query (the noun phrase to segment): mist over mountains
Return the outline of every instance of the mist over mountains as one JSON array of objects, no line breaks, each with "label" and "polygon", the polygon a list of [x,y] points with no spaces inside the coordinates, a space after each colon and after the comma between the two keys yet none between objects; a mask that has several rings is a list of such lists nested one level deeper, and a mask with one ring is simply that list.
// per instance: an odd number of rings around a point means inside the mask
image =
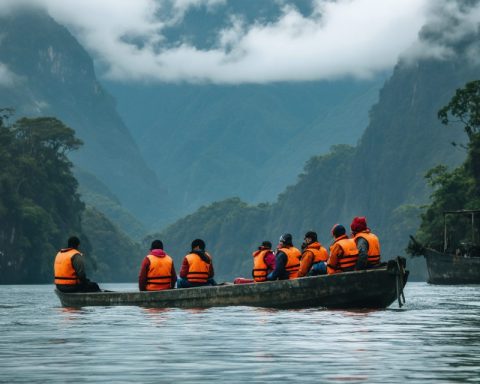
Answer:
[{"label": "mist over mountains", "polygon": [[[355,47],[360,37],[349,34],[331,44],[342,18],[370,2],[252,1],[243,2],[210,0],[195,2],[166,1],[152,12],[133,2],[130,18],[116,20],[120,6],[108,8],[106,3],[88,20],[88,3],[80,4],[76,15],[61,2],[33,0],[25,3],[47,4],[48,12],[29,8],[0,14],[0,107],[15,107],[17,116],[56,116],[73,128],[85,144],[79,152],[71,155],[83,200],[96,209],[90,212],[87,220],[95,246],[108,250],[95,233],[95,223],[103,222],[98,234],[110,227],[97,210],[136,240],[155,230],[179,262],[192,238],[204,237],[215,258],[220,276],[227,277],[249,273],[251,252],[260,240],[274,241],[283,232],[292,232],[297,240],[308,229],[315,229],[324,243],[329,243],[329,229],[336,222],[348,223],[354,215],[366,215],[370,225],[380,237],[387,258],[403,252],[409,234],[416,230],[421,206],[427,202],[430,191],[422,178],[426,170],[439,163],[457,165],[466,154],[449,143],[464,140],[461,129],[441,127],[435,114],[465,82],[479,77],[479,3],[446,1],[430,9],[428,1],[399,5],[395,12],[379,5],[385,20],[374,24],[365,10],[365,19],[352,23],[352,30],[364,28],[363,37],[375,36],[375,48]],[[270,53],[276,61],[268,73],[262,59],[256,67],[251,60],[256,51],[260,60]],[[401,22],[417,12],[408,32]],[[392,37],[405,30],[405,34],[399,42]],[[107,10],[113,11],[111,18],[102,17]],[[411,40],[422,26],[419,40]]]},{"label": "mist over mountains", "polygon": [[[399,62],[381,90],[378,103],[371,109],[369,123],[357,146],[337,146],[328,155],[311,157],[297,183],[285,189],[274,204],[251,206],[237,199],[229,199],[203,208],[179,221],[157,236],[171,240],[172,253],[181,253],[188,245],[186,240],[195,234],[206,239],[212,253],[217,254],[220,273],[231,278],[241,272],[248,277],[251,267],[250,252],[263,240],[275,241],[283,232],[292,232],[297,245],[307,230],[316,229],[322,242],[330,243],[330,228],[337,222],[348,226],[353,216],[365,215],[372,230],[379,235],[382,243],[382,253],[386,259],[403,253],[408,241],[408,235],[416,232],[423,205],[427,203],[431,191],[425,181],[424,176],[427,170],[438,164],[457,165],[465,158],[465,151],[458,147],[452,147],[451,142],[462,143],[465,139],[461,126],[444,127],[437,119],[437,111],[448,102],[457,89],[467,82],[480,77],[480,45],[478,21],[470,25],[460,22],[461,16],[470,15],[474,9],[471,3],[458,14],[439,13],[438,18],[422,30],[419,45],[442,47],[443,54],[438,57],[429,56],[412,60],[407,56]],[[415,278],[422,278],[425,270],[420,259],[413,264],[412,273]]]},{"label": "mist over mountains", "polygon": [[171,202],[179,216],[193,211],[201,205],[233,196],[238,196],[251,203],[274,200],[286,186],[294,183],[304,164],[311,156],[327,152],[331,145],[338,143],[355,144],[368,123],[368,110],[377,100],[379,88],[384,79],[382,75],[370,81],[345,81],[290,84],[224,86],[212,85],[166,85],[154,87],[107,86],[117,99],[120,113],[132,132],[146,161],[175,200]]},{"label": "mist over mountains", "polygon": [[[205,83],[124,83],[97,79],[92,59],[71,33],[42,11],[23,8],[3,15],[1,64],[11,71],[12,85],[0,89],[0,101],[6,106],[15,107],[18,116],[56,115],[75,129],[78,135],[86,144],[79,152],[72,155],[83,198],[137,238],[148,230],[156,230],[205,204],[232,196],[238,196],[250,202],[273,201],[286,186],[294,182],[304,163],[310,156],[327,152],[331,145],[338,143],[355,144],[368,122],[368,110],[377,99],[378,90],[389,72],[382,72],[372,78],[292,83],[221,85]],[[228,2],[224,8],[195,7],[184,10],[183,23],[166,26],[163,33],[172,41],[186,40],[206,49],[212,48],[217,34],[232,23],[227,15],[234,15],[249,25],[256,22],[273,23],[287,11],[272,2],[247,2],[241,6],[235,2]],[[295,10],[306,16],[312,12],[311,2],[298,1]],[[104,64],[99,58],[97,71],[103,72]]]}]

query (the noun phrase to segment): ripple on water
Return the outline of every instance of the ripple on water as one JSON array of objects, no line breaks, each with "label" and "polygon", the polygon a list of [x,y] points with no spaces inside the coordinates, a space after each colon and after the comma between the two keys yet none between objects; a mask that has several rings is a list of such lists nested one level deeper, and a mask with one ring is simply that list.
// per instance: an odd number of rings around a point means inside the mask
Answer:
[{"label": "ripple on water", "polygon": [[395,304],[385,310],[332,311],[324,309],[290,310],[286,311],[244,307],[214,308],[201,310],[153,309],[138,307],[91,307],[73,310],[60,307],[51,286],[0,286],[0,372],[0,382],[46,382],[50,383],[79,382],[117,383],[200,382],[265,382],[278,381],[372,383],[397,382],[477,382],[480,375],[480,324],[478,312],[480,294],[479,287],[438,287],[420,283],[410,283],[406,289],[407,304],[400,310]]}]

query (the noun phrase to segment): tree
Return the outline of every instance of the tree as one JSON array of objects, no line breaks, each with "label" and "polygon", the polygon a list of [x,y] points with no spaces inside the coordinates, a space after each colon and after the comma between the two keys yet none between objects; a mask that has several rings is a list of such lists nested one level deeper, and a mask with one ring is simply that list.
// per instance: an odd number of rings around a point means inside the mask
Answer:
[{"label": "tree", "polygon": [[78,149],[83,143],[81,140],[75,137],[75,131],[56,118],[52,117],[41,117],[36,119],[23,118],[17,121],[12,128],[15,137],[31,148],[28,149],[38,149],[41,154],[41,150],[48,149],[50,153],[65,161],[68,160],[64,156],[70,151]]},{"label": "tree", "polygon": [[447,105],[440,109],[438,113],[438,117],[444,125],[454,122],[458,122],[462,124],[470,142],[475,134],[479,133],[480,129],[480,80],[475,80],[466,84],[464,88],[457,89],[455,94]]},{"label": "tree", "polygon": [[10,117],[10,111],[0,110],[0,158],[2,165],[0,176],[0,282],[44,282],[51,281],[51,272],[54,253],[70,234],[81,234],[81,217],[84,207],[77,192],[78,184],[72,173],[72,164],[66,156],[66,152],[77,149],[81,145],[81,141],[75,137],[75,132],[56,118],[21,119],[11,125],[6,124],[6,117]]},{"label": "tree", "polygon": [[[425,176],[429,184],[434,189],[431,198],[431,204],[426,207],[425,211],[421,216],[421,224],[416,236],[422,244],[438,249],[442,249],[444,220],[443,215],[445,211],[480,208],[480,80],[467,83],[464,88],[458,89],[448,104],[439,110],[438,115],[443,124],[447,125],[453,122],[461,122],[469,140],[467,147],[467,157],[463,164],[452,171],[448,171],[446,167],[442,165],[432,168]],[[463,237],[471,237],[466,233],[465,222],[458,218],[451,218],[449,223],[452,233],[456,234],[457,241]],[[412,241],[409,245],[408,252],[412,254],[421,254],[422,250]]]}]

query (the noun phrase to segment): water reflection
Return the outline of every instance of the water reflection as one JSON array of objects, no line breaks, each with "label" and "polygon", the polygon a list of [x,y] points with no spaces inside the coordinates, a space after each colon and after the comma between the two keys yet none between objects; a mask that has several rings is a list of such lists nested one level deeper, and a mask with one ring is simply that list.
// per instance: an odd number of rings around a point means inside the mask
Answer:
[{"label": "water reflection", "polygon": [[409,284],[406,291],[408,303],[402,309],[333,311],[323,309],[285,310],[239,307],[184,310],[175,308],[107,307],[61,308],[50,287],[0,287],[0,382],[46,382],[51,383],[78,382],[122,383],[193,382],[270,382],[275,381],[379,383],[390,382],[476,382],[480,376],[480,321],[478,315],[480,291],[477,287],[437,287],[424,284]]}]

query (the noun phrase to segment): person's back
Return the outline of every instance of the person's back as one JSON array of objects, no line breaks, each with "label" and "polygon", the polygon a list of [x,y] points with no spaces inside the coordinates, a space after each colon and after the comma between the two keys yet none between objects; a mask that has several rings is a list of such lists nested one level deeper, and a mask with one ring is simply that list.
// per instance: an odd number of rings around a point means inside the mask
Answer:
[{"label": "person's back", "polygon": [[317,238],[316,232],[308,231],[305,235],[304,240],[304,244],[302,247],[303,251],[300,262],[300,266],[298,274],[298,277],[303,277],[308,275],[312,276],[326,273],[326,262],[328,259],[328,253],[326,249],[321,245]]},{"label": "person's back", "polygon": [[279,244],[277,250],[275,264],[275,269],[267,277],[268,280],[277,280],[294,279],[298,277],[298,272],[300,265],[301,252],[297,248],[293,246],[292,238],[291,234],[286,233],[280,237]]},{"label": "person's back", "polygon": [[210,276],[211,256],[208,253],[197,250],[198,251],[193,251],[185,257],[186,261],[188,262],[189,268],[186,277],[189,282],[193,283],[206,284],[208,279]]},{"label": "person's back", "polygon": [[163,243],[159,240],[154,240],[151,245],[149,254],[144,259],[140,268],[139,281],[139,291],[155,291],[175,288],[174,287],[177,279],[173,261],[171,257],[164,252],[163,247]]},{"label": "person's back", "polygon": [[217,285],[214,279],[214,273],[212,257],[205,250],[205,242],[200,239],[195,239],[192,243],[191,248],[192,246],[191,252],[184,257],[179,277],[177,281],[177,288],[189,288],[210,285]]},{"label": "person's back", "polygon": [[252,275],[255,282],[262,282],[267,281],[267,275],[273,271],[275,267],[275,256],[271,250],[272,244],[268,241],[264,241],[257,251],[253,252],[253,266]]},{"label": "person's back", "polygon": [[67,248],[61,249],[56,255],[54,263],[54,282],[58,290],[68,293],[79,292],[96,292],[100,291],[98,284],[89,280],[86,276],[85,268],[82,254],[78,250],[81,241],[75,236],[73,236],[68,239]]},{"label": "person's back", "polygon": [[333,274],[343,272],[347,272],[355,270],[355,268],[358,258],[358,252],[355,241],[353,239],[349,239],[346,233],[345,227],[337,224],[332,228],[332,234],[334,237],[334,241],[330,248],[330,255],[327,264],[327,274]]},{"label": "person's back", "polygon": [[359,258],[357,264],[356,269],[361,269],[372,268],[380,264],[381,259],[380,244],[378,237],[370,231],[367,225],[365,217],[356,217],[352,220],[351,227],[352,232],[359,254]]}]

